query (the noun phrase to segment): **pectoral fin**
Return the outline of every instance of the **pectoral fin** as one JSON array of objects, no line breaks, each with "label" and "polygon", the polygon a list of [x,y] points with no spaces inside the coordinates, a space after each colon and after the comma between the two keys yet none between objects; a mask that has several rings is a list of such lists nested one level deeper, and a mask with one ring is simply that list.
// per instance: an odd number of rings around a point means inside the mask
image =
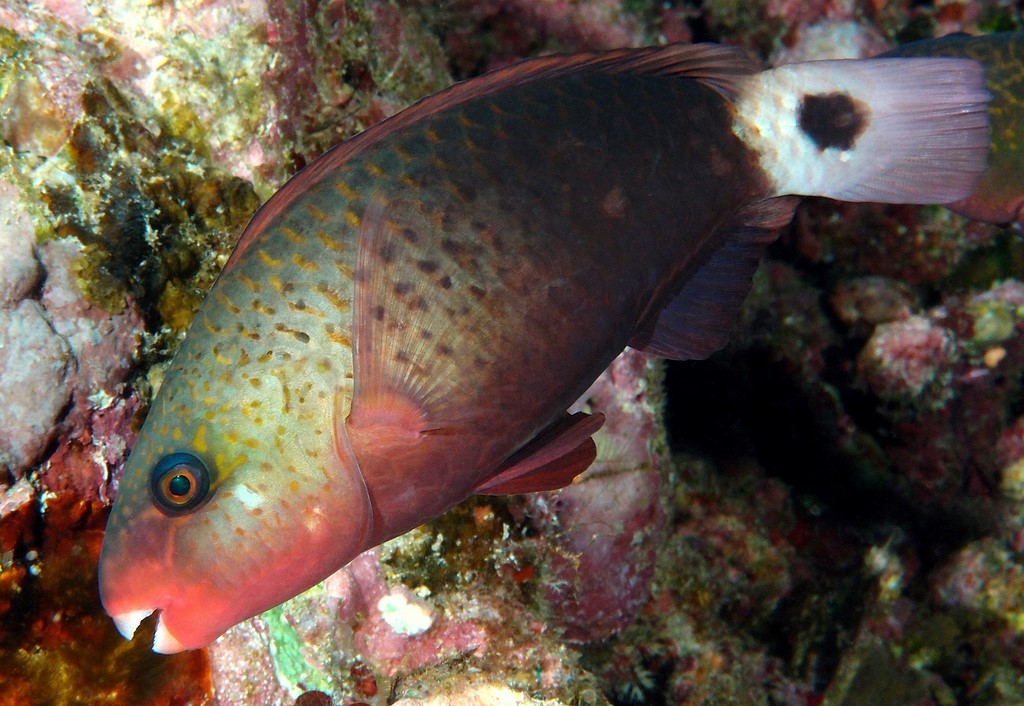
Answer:
[{"label": "pectoral fin", "polygon": [[[388,205],[380,194],[374,194],[361,218],[354,298],[354,395],[346,423],[357,446],[370,445],[374,449],[415,444],[423,434],[440,433],[457,423],[457,407],[447,404],[455,396],[450,389],[450,381],[456,377],[457,362],[452,354],[443,355],[436,349],[448,328],[425,283],[416,280],[407,263],[398,256],[401,246],[395,232],[397,226],[388,213]],[[417,308],[400,295],[416,287],[422,294],[423,303]]]},{"label": "pectoral fin", "polygon": [[570,484],[574,478],[588,468],[596,457],[596,445],[591,437],[604,424],[604,414],[576,413],[565,417],[547,428],[503,464],[496,474],[491,477],[475,490],[480,494],[514,494],[557,489]]}]

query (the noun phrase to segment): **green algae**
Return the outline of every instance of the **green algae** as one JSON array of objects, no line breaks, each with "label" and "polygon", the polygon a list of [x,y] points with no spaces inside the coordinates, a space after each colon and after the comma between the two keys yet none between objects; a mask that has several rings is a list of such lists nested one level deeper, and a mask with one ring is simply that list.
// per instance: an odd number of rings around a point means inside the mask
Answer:
[{"label": "green algae", "polygon": [[[938,702],[952,704],[969,702],[981,706],[1022,702],[1024,691],[1011,656],[1007,655],[998,636],[1003,635],[1009,626],[1004,617],[987,610],[968,607],[956,607],[948,609],[928,609],[921,606],[911,620],[900,642],[889,646],[890,655],[914,673],[918,681],[925,681],[946,700]],[[859,701],[848,701],[849,706],[857,706],[878,703],[901,703],[894,701],[873,701],[866,699]]]},{"label": "green algae", "polygon": [[533,580],[539,559],[528,542],[518,542],[525,530],[509,515],[506,500],[500,497],[472,496],[461,504],[429,523],[381,545],[381,565],[389,583],[402,583],[411,587],[426,587],[434,596],[455,590],[478,591],[483,581],[490,584],[492,593],[505,592],[510,599],[524,601],[539,609],[538,582]]},{"label": "green algae", "polygon": [[5,98],[12,84],[23,69],[25,56],[28,45],[17,33],[5,27],[0,27],[0,102]]},{"label": "green algae", "polygon": [[373,9],[361,0],[355,0],[338,8],[327,4],[319,6],[312,18],[308,43],[309,87],[317,100],[306,102],[292,119],[297,153],[307,158],[368,127],[389,113],[447,87],[451,82],[444,51],[422,17],[423,8],[414,5],[400,8],[396,3],[379,3]]},{"label": "green algae", "polygon": [[[293,96],[295,105],[286,104],[273,88],[293,80],[278,67],[280,49],[271,43],[264,24],[236,23],[212,40],[189,32],[177,32],[162,50],[148,96],[129,95],[107,78],[88,78],[84,86],[81,117],[72,125],[62,125],[48,107],[31,105],[30,114],[7,123],[40,132],[39,125],[54,124],[45,141],[62,148],[40,166],[37,157],[0,147],[0,164],[22,188],[42,195],[35,213],[38,238],[75,237],[84,244],[83,255],[74,267],[77,285],[90,302],[110,312],[121,312],[129,298],[138,303],[151,330],[184,331],[219,271],[235,239],[263,197],[267,198],[298,164],[382,117],[371,109],[374,96],[386,93],[398,108],[451,82],[438,41],[416,21],[403,24],[394,46],[385,52],[373,41],[376,17],[363,3],[348,3],[341,21],[324,5],[309,20],[309,95]],[[3,98],[26,83],[23,94],[35,95],[26,82],[36,81],[33,66],[50,50],[6,29],[0,39],[0,117],[10,117]],[[123,59],[118,44],[100,29],[90,28],[75,45],[68,36],[56,41],[85,65],[86,75]],[[227,173],[219,164],[223,157],[240,148],[259,151],[273,140],[278,157],[257,168],[247,179]],[[359,76],[362,66],[370,78],[368,86],[355,86],[348,80]]]},{"label": "green algae", "polygon": [[367,40],[373,24],[365,9],[357,3],[350,8],[357,18],[338,36],[318,32],[311,53],[318,58],[313,73],[317,99],[304,101],[312,116],[287,115],[268,90],[264,74],[275,64],[274,50],[252,28],[236,27],[213,43],[182,32],[162,52],[163,62],[155,75],[151,104],[140,106],[103,78],[89,82],[83,97],[84,115],[72,130],[65,155],[72,178],[43,185],[56,236],[75,235],[87,248],[76,268],[77,282],[88,300],[111,312],[119,311],[129,296],[139,302],[150,327],[184,331],[223,264],[235,238],[258,205],[257,191],[264,199],[289,174],[275,170],[252,174],[252,184],[214,165],[217,152],[267,140],[283,121],[299,118],[293,143],[281,145],[280,152],[313,155],[362,127],[339,121],[337,67],[364,56],[379,89],[407,94],[410,101],[448,81],[437,72],[438,61],[405,61],[406,69],[384,68],[383,59]]},{"label": "green algae", "polygon": [[966,253],[951,271],[943,284],[943,289],[950,292],[963,292],[975,289],[983,289],[1000,280],[1019,276],[1024,270],[1024,241],[1010,229],[1004,229],[997,232],[993,229],[996,233],[989,244],[980,246]]},{"label": "green algae", "polygon": [[[266,74],[275,63],[275,51],[268,44],[265,30],[240,23],[212,40],[189,33],[178,33],[161,54],[161,64],[154,73],[150,119],[158,123],[162,137],[187,147],[192,164],[188,165],[193,173],[200,173],[216,153],[262,144],[272,139],[275,121],[285,119],[275,105],[274,95],[266,88]],[[252,176],[253,186],[264,201],[289,174],[281,170],[263,171],[258,169]]]},{"label": "green algae", "polygon": [[[436,37],[428,28],[422,15],[422,8],[415,8],[398,18],[399,5],[392,3],[384,4],[377,9],[377,16],[362,2],[350,4],[359,17],[351,32],[326,45],[351,62],[365,62],[377,90],[403,103],[409,103],[437,92],[452,82],[443,51]],[[399,41],[389,48],[371,44],[375,29],[399,33]],[[325,18],[321,12],[317,19],[322,22]]]},{"label": "green algae", "polygon": [[1017,31],[1024,28],[1024,19],[1019,12],[1014,14],[1010,7],[985,6],[982,10],[982,15],[978,22],[978,27],[981,33],[987,34]]},{"label": "green algae", "polygon": [[1016,327],[1024,318],[1024,308],[1003,300],[995,298],[990,298],[972,301],[968,306],[968,311],[973,317],[973,336],[966,342],[976,350],[983,350],[991,346],[1007,341],[1016,334]]},{"label": "green algae", "polygon": [[830,264],[838,276],[882,275],[913,285],[940,288],[955,275],[973,253],[990,245],[1000,233],[998,228],[973,222],[940,206],[922,206],[859,204],[844,204],[813,198],[804,201],[799,212],[804,223],[817,240],[816,247],[820,249],[819,260]]},{"label": "green algae", "polygon": [[[1012,631],[1012,621],[991,605],[944,606],[920,599],[915,582],[913,562],[905,563],[903,540],[893,538],[885,549],[873,547],[865,558],[866,574],[857,592],[860,611],[854,624],[850,626],[850,644],[845,646],[822,702],[824,706],[899,706],[912,703],[990,705],[1021,702],[1021,684],[1004,645],[1008,629]],[[888,636],[883,626],[897,619],[900,624],[898,636]],[[1002,559],[985,558],[993,564],[983,569],[998,569]],[[1012,594],[1014,587],[998,587],[999,595]],[[984,603],[988,590],[976,593]]]},{"label": "green algae", "polygon": [[[270,653],[275,665],[278,678],[294,698],[306,690],[317,690],[329,693],[334,691],[333,679],[323,669],[307,657],[308,649],[305,642],[290,622],[285,606],[278,606],[265,612],[262,616],[270,637]],[[315,600],[312,594],[325,592],[321,584],[309,591],[310,595],[299,597],[294,601]]]},{"label": "green algae", "polygon": [[83,256],[75,265],[78,285],[89,301],[111,312],[121,311],[128,295],[136,299],[149,319],[180,331],[188,322],[215,278],[236,234],[258,203],[250,184],[202,162],[189,146],[165,132],[153,133],[140,121],[126,97],[110,82],[101,78],[88,83],[83,95],[84,117],[74,126],[65,151],[72,180],[43,184],[43,201],[49,206],[56,236],[75,236],[86,246]]},{"label": "green algae", "polygon": [[[72,124],[62,124],[58,108],[37,98],[27,102],[19,95],[44,95],[42,90],[29,90],[39,81],[37,65],[45,61],[47,49],[6,30],[0,37],[0,49],[9,60],[0,63],[0,95],[0,117],[5,117],[5,130],[18,131],[22,148],[6,147],[0,153],[0,162],[9,178],[26,192],[40,195],[32,204],[38,238],[75,237],[84,244],[83,254],[74,265],[77,285],[90,302],[113,314],[122,311],[129,296],[138,302],[153,328],[184,329],[218,271],[238,231],[259,203],[250,184],[212,165],[204,144],[190,144],[170,127],[171,121],[145,113],[145,104],[122,93],[109,79],[93,78],[83,85],[80,117]],[[94,32],[92,55],[81,56],[83,61],[110,62],[119,56],[110,43]],[[34,148],[43,145],[59,148],[51,157]]]}]

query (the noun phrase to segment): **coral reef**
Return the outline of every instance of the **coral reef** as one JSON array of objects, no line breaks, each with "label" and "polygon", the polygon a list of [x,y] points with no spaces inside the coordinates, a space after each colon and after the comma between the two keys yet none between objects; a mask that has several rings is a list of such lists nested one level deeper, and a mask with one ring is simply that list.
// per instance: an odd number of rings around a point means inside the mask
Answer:
[{"label": "coral reef", "polygon": [[806,202],[760,271],[728,348],[709,360],[667,366],[667,417],[662,420],[662,369],[633,351],[621,357],[581,403],[608,415],[597,465],[569,489],[519,498],[474,498],[440,519],[362,556],[318,588],[232,630],[209,650],[169,658],[150,654],[147,634],[124,643],[97,605],[95,563],[107,504],[161,371],[249,215],[283,180],[323,149],[457,79],[532,53],[705,38],[745,46],[770,64],[834,54],[863,57],[900,42],[947,33],[1021,29],[1020,6],[994,0],[877,3],[856,0],[638,3],[631,0],[532,2],[524,0],[253,2],[158,3],[9,1],[0,8],[0,601],[0,688],[10,704],[134,703],[354,705],[744,703],[828,706],[1021,703],[1024,666],[1024,415],[1024,269],[1019,230],[970,222],[943,209]]}]

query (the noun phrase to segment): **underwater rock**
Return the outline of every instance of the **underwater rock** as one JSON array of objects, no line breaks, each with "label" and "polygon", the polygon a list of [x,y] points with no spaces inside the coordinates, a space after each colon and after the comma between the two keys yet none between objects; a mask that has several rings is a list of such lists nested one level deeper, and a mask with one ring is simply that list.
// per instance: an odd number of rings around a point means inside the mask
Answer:
[{"label": "underwater rock", "polygon": [[875,412],[884,420],[881,446],[916,500],[938,507],[956,508],[961,517],[987,514],[984,508],[998,503],[996,489],[1002,466],[996,444],[1009,424],[1007,413],[1020,389],[1008,381],[1017,380],[1024,369],[1024,287],[1012,280],[969,295],[947,297],[943,305],[899,321],[879,325],[858,356],[858,372],[876,398]]},{"label": "underwater rock", "polygon": [[[85,497],[109,497],[104,487],[111,479],[111,470],[121,464],[132,442],[131,419],[139,404],[123,398],[125,382],[137,356],[143,324],[138,311],[131,303],[120,314],[110,314],[86,301],[75,284],[72,269],[81,253],[81,245],[73,239],[53,240],[38,246],[39,264],[46,276],[38,299],[25,299],[3,314],[7,324],[0,329],[0,422],[6,432],[0,438],[0,461],[16,478],[37,461],[58,434],[98,450],[100,464],[61,464],[62,473],[50,476],[61,480],[48,486],[55,490],[75,485]],[[94,421],[103,427],[91,432]],[[112,423],[119,412],[121,423]],[[67,449],[58,449],[57,458]]]},{"label": "underwater rock", "polygon": [[0,180],[0,208],[3,214],[0,218],[0,241],[4,248],[3,258],[0,258],[0,306],[6,307],[16,303],[25,298],[36,285],[39,277],[39,265],[33,251],[35,240],[35,230],[30,216],[19,197],[17,188]]},{"label": "underwater rock", "polygon": [[70,350],[66,342],[51,329],[38,302],[25,299],[15,308],[3,312],[3,325],[0,329],[0,424],[5,431],[0,438],[0,463],[17,478],[38,459],[57,433],[57,419],[71,397],[71,391],[62,385],[69,365]]},{"label": "underwater rock", "polygon": [[290,705],[295,698],[281,682],[278,676],[279,671],[271,650],[271,643],[265,621],[260,617],[233,627],[208,650],[212,680],[216,687],[216,705],[223,706],[258,704],[275,704]]},{"label": "underwater rock", "polygon": [[941,409],[952,397],[953,366],[957,359],[956,339],[952,332],[922,316],[911,316],[904,320],[878,325],[858,358],[858,371],[869,388],[884,403],[904,410],[910,415]]},{"label": "underwater rock", "polygon": [[[461,689],[466,675],[452,664],[467,662],[494,680],[550,693],[577,694],[594,686],[560,645],[558,633],[547,628],[520,600],[517,582],[491,564],[487,573],[462,574],[461,580],[441,582],[436,592],[419,583],[416,575],[396,573],[406,561],[422,560],[423,565],[442,561],[430,547],[443,544],[443,537],[424,534],[412,540],[400,538],[364,554],[316,588],[259,617],[236,626],[209,648],[215,683],[226,685],[216,693],[219,706],[248,704],[272,694],[278,703],[288,703],[310,688],[328,695],[338,703],[373,699],[378,693],[390,693],[392,697],[452,693]],[[410,552],[407,557],[381,559],[381,553]],[[485,547],[500,539],[500,535],[480,541]]]},{"label": "underwater rock", "polygon": [[51,240],[39,246],[40,260],[47,274],[40,300],[45,308],[53,329],[68,345],[75,362],[63,385],[72,390],[74,401],[66,423],[71,427],[78,427],[77,417],[92,409],[102,409],[122,393],[127,376],[136,363],[144,327],[142,317],[134,301],[129,299],[120,313],[110,313],[86,300],[76,282],[75,268],[83,254],[83,247],[76,239]]},{"label": "underwater rock", "polygon": [[[567,702],[556,699],[545,699],[535,698],[526,692],[515,690],[503,685],[472,680],[456,686],[442,694],[432,696],[403,698],[395,702],[393,706],[567,706]],[[574,702],[586,706],[598,703],[596,692],[590,701],[584,700]]]},{"label": "underwater rock", "polygon": [[448,6],[437,20],[444,37],[444,44],[457,73],[461,75],[497,68],[544,48],[568,51],[635,46],[653,43],[655,34],[645,27],[637,12],[645,9],[640,5],[631,5],[623,0],[590,0],[583,2],[560,0],[537,2],[530,0],[457,0]]},{"label": "underwater rock", "polygon": [[826,20],[791,28],[786,42],[770,59],[770,63],[774,66],[802,61],[836,59],[853,59],[875,56],[890,48],[885,39],[878,30],[867,23],[850,18],[845,21]]},{"label": "underwater rock", "polygon": [[71,396],[61,385],[70,362],[70,351],[67,342],[53,330],[47,320],[45,311],[38,302],[27,299],[39,280],[40,268],[34,253],[35,231],[30,217],[16,187],[3,183],[0,187],[3,222],[0,226],[0,238],[5,252],[0,261],[0,427],[5,431],[0,437],[0,465],[17,478],[39,458],[56,433],[55,422]]},{"label": "underwater rock", "polygon": [[847,329],[850,335],[866,339],[874,330],[877,325],[890,323],[908,318],[918,303],[910,289],[897,280],[879,276],[857,278],[838,283],[831,293],[830,302],[834,314]]},{"label": "underwater rock", "polygon": [[403,585],[389,586],[384,579],[377,551],[369,550],[358,557],[327,583],[328,594],[343,601],[342,617],[354,620],[353,645],[357,654],[377,672],[389,678],[401,673],[409,673],[429,665],[437,665],[455,657],[486,649],[488,641],[486,629],[471,622],[440,613],[431,606],[430,591],[420,587],[413,589]]},{"label": "underwater rock", "polygon": [[538,533],[536,553],[541,559],[537,571],[545,607],[553,622],[563,628],[566,639],[579,642],[601,641],[629,626],[649,597],[656,553],[666,534],[661,492],[661,475],[668,470],[662,418],[661,364],[636,351],[628,350],[619,356],[583,397],[590,410],[605,413],[607,422],[595,436],[599,455],[589,469],[566,488],[511,499],[513,513],[524,514],[530,527]]}]

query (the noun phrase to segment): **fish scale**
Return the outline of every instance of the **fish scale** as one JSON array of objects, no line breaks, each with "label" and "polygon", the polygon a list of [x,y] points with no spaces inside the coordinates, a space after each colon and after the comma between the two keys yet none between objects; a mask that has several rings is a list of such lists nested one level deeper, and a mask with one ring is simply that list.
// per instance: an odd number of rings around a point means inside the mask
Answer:
[{"label": "fish scale", "polygon": [[[153,648],[164,653],[202,646],[227,627],[318,582],[362,551],[431,519],[473,493],[529,492],[564,486],[593,462],[602,415],[567,411],[626,344],[675,357],[702,357],[722,345],[761,253],[796,205],[777,185],[794,181],[789,162],[765,169],[774,139],[815,164],[833,141],[849,146],[837,163],[836,188],[851,186],[843,171],[866,161],[876,167],[855,179],[858,194],[924,201],[964,194],[982,168],[985,137],[984,99],[977,66],[956,60],[870,64],[838,75],[867,73],[868,80],[810,90],[791,77],[759,72],[740,51],[714,46],[672,47],[542,58],[506,69],[431,97],[316,159],[263,206],[242,235],[170,368],[129,459],[104,543],[100,582],[104,605],[127,636],[153,610],[160,611]],[[920,117],[891,137],[872,125],[869,106],[908,93],[921,99]],[[764,109],[777,95],[746,101],[766,90],[785,93],[791,111],[816,98],[814,134],[803,133],[799,114],[780,120]],[[936,142],[936,134],[948,135],[921,165],[914,146]],[[907,179],[888,178],[892,163],[901,164]],[[862,139],[873,145],[863,157],[858,151]]]},{"label": "fish scale", "polygon": [[[606,315],[650,298],[655,284],[669,277],[664,268],[686,266],[686,262],[661,256],[641,261],[627,254],[654,226],[663,229],[665,253],[685,249],[684,240],[707,230],[704,213],[692,214],[679,197],[679,173],[685,164],[709,162],[711,145],[743,164],[740,141],[694,139],[685,148],[649,140],[659,122],[678,123],[684,119],[675,105],[697,106],[701,114],[729,119],[717,94],[705,86],[654,79],[643,81],[585,77],[558,90],[536,89],[528,102],[514,90],[487,105],[475,104],[440,115],[423,126],[432,150],[419,162],[406,163],[407,173],[433,184],[409,199],[385,181],[374,185],[380,205],[379,233],[360,236],[379,244],[359,269],[374,273],[380,281],[366,286],[367,296],[390,301],[401,313],[370,329],[368,337],[379,344],[367,358],[381,370],[357,372],[357,389],[363,374],[387,377],[386,387],[400,391],[475,440],[473,456],[460,455],[448,467],[441,449],[430,463],[446,485],[469,490],[512,449],[522,446],[552,420],[552,410],[566,409],[585,388],[580,379],[593,378],[634,333],[635,323]],[[491,130],[470,138],[481,152],[461,177],[473,185],[471,201],[457,198],[464,191],[427,175],[438,163],[449,164],[463,149],[468,131],[502,114],[502,142],[517,145],[511,156],[486,137]],[[660,110],[637,111],[632,122],[602,117],[591,95],[620,91],[635,105],[673,106]],[[715,213],[723,203],[743,203],[768,186],[754,181],[728,182],[703,194]],[[371,496],[388,495],[409,484],[409,473],[365,472]],[[618,191],[624,204],[610,220],[593,197]],[[390,269],[393,260],[436,263],[438,267]],[[566,112],[570,117],[563,130],[537,127]],[[584,338],[564,336],[568,322],[591,334]],[[595,144],[580,144],[579,127],[598,136]],[[501,238],[483,239],[489,223],[499,227]],[[416,521],[390,518],[389,525],[403,530]],[[418,361],[415,369],[402,366],[402,354]],[[513,106],[529,103],[521,115],[510,116]],[[646,179],[622,179],[637,171],[650,174]],[[556,166],[540,174],[534,167],[538,162]],[[538,399],[530,390],[546,389],[545,399]],[[700,124],[686,127],[701,135]],[[512,419],[502,409],[518,410]],[[500,182],[486,177],[501,172]],[[424,341],[422,331],[435,334]]]}]

